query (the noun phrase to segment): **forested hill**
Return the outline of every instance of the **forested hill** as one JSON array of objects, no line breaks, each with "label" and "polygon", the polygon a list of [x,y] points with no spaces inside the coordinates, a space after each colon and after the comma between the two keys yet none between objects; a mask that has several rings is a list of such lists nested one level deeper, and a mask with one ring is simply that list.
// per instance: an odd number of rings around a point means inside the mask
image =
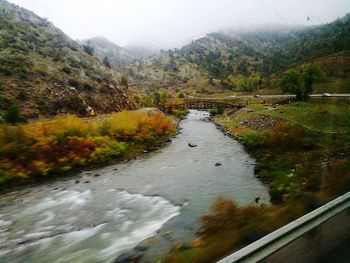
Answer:
[{"label": "forested hill", "polygon": [[78,44],[46,20],[25,9],[21,8],[6,1],[0,0],[0,113],[15,103],[23,115],[28,118],[33,118],[67,112],[76,113],[80,115],[86,115],[94,111],[99,112],[111,112],[134,107],[134,103],[129,97],[129,90],[120,86],[112,70],[105,66],[96,58],[84,52]]},{"label": "forested hill", "polygon": [[[326,74],[335,75],[345,79],[350,72],[349,68],[350,62],[349,56],[350,44],[350,13],[344,17],[328,24],[316,26],[294,27],[281,26],[260,28],[252,30],[228,31],[208,34],[201,38],[194,41],[180,49],[169,50],[151,58],[141,65],[130,65],[126,74],[133,73],[132,79],[145,81],[150,85],[170,85],[188,87],[198,84],[202,85],[215,79],[223,85],[228,84],[232,87],[236,81],[235,77],[251,77],[250,81],[255,81],[258,86],[269,86],[269,79],[279,75],[289,68],[316,61],[323,66]],[[334,69],[333,64],[341,71],[337,73]]]},{"label": "forested hill", "polygon": [[314,59],[336,54],[340,52],[350,50],[350,13],[344,17],[326,25],[306,27],[284,27],[260,29],[248,31],[221,33],[212,33],[201,39],[195,41],[179,50],[179,54],[183,56],[189,61],[201,65],[206,68],[209,74],[218,77],[232,73],[232,72],[246,74],[246,66],[248,66],[248,72],[252,71],[256,71],[263,74],[271,74],[283,70],[296,64],[310,61]]},{"label": "forested hill", "polygon": [[349,56],[348,52],[350,51],[350,14],[347,14],[346,16],[331,23],[319,26],[315,26],[298,31],[291,35],[291,37],[277,43],[271,51],[271,54],[268,54],[268,58],[272,58],[276,68],[271,67],[272,71],[275,71],[289,67],[293,65],[332,55],[337,55],[342,54]]}]

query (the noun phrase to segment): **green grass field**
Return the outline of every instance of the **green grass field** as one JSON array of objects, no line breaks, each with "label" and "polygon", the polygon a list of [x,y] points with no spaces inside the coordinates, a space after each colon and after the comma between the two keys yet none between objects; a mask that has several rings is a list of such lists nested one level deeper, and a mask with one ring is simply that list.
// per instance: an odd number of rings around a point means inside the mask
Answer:
[{"label": "green grass field", "polygon": [[282,105],[273,110],[265,109],[261,111],[262,113],[286,119],[310,128],[310,129],[326,133],[333,132],[350,132],[350,100],[344,99],[337,99],[323,98],[321,99],[312,99],[308,102],[296,102],[289,105]]}]

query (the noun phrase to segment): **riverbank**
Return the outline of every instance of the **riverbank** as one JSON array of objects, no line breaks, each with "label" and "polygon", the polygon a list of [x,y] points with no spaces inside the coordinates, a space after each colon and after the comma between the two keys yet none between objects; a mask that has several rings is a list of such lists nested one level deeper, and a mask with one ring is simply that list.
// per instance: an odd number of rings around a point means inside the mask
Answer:
[{"label": "riverbank", "polygon": [[315,101],[306,103],[294,103],[287,105],[273,107],[261,105],[252,105],[237,112],[227,111],[222,115],[215,116],[213,120],[223,133],[241,142],[249,153],[253,155],[256,160],[255,175],[269,187],[272,204],[268,206],[259,204],[259,198],[254,206],[238,207],[232,199],[220,199],[214,203],[211,213],[202,217],[197,239],[189,246],[176,244],[163,262],[213,262],[223,257],[233,251],[254,241],[310,211],[316,208],[325,202],[349,190],[350,186],[350,173],[349,130],[339,120],[350,120],[350,115],[348,101]]},{"label": "riverbank", "polygon": [[42,181],[50,177],[67,174],[72,171],[86,167],[90,168],[117,161],[131,159],[141,154],[157,149],[166,143],[175,134],[177,123],[172,119],[159,112],[150,113],[137,111],[130,111],[113,114],[99,118],[84,120],[72,115],[60,116],[50,120],[44,120],[22,125],[0,125],[0,186],[8,186],[37,181]]},{"label": "riverbank", "polygon": [[[267,188],[253,176],[254,160],[244,150],[242,145],[222,134],[212,122],[207,121],[208,112],[191,111],[187,118],[180,122],[179,128],[181,132],[166,146],[129,162],[122,162],[75,174],[75,176],[44,183],[18,190],[2,195],[0,199],[1,220],[6,221],[3,229],[6,235],[3,244],[0,248],[0,254],[5,256],[6,261],[17,262],[25,260],[49,262],[62,262],[94,260],[104,262],[111,262],[116,259],[121,260],[128,256],[136,256],[144,262],[155,262],[164,257],[174,244],[182,243],[191,244],[191,240],[195,239],[197,230],[200,225],[200,216],[210,212],[211,203],[219,196],[224,195],[233,199],[241,206],[252,204],[257,196],[261,197],[261,203],[268,203],[269,198]],[[188,143],[195,143],[198,147],[189,147]]]},{"label": "riverbank", "polygon": [[[349,188],[348,167],[349,143],[350,131],[346,120],[350,120],[349,101],[340,100],[321,103],[317,101],[306,103],[294,103],[273,108],[266,106],[256,105],[241,110],[234,114],[227,113],[223,115],[214,117],[213,120],[223,132],[244,144],[247,151],[254,155],[257,160],[255,172],[256,176],[269,185],[272,202],[279,203],[301,192],[309,192],[318,193],[320,197],[329,200],[345,192]],[[335,175],[333,170],[340,170],[338,166],[343,166],[346,175],[341,177],[339,171]],[[325,182],[319,177],[314,174],[323,174]],[[343,182],[336,185],[335,179],[338,175],[338,180]],[[333,175],[332,179],[326,178]],[[340,186],[344,183],[344,187]]]}]

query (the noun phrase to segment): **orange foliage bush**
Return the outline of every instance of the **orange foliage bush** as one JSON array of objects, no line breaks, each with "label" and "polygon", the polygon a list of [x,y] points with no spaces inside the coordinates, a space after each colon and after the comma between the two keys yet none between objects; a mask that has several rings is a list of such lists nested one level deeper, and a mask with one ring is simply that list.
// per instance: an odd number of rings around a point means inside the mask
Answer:
[{"label": "orange foliage bush", "polygon": [[17,177],[21,177],[26,178],[30,176],[41,175],[46,175],[63,172],[78,166],[82,166],[92,163],[102,163],[106,162],[112,158],[119,156],[126,151],[133,145],[137,144],[142,145],[148,145],[158,143],[165,137],[170,135],[174,130],[174,126],[172,120],[161,113],[157,113],[152,115],[145,113],[134,111],[128,112],[126,111],[107,116],[104,121],[100,122],[95,121],[89,122],[72,115],[61,116],[50,120],[43,120],[28,124],[14,126],[10,125],[0,125],[0,183],[6,182],[10,179]]},{"label": "orange foliage bush", "polygon": [[285,123],[278,123],[273,129],[271,133],[269,133],[265,143],[272,148],[276,148],[282,151],[286,149],[291,150],[306,149],[310,149],[316,146],[314,141],[311,138],[311,134],[307,134],[306,130],[301,127]]},{"label": "orange foliage bush", "polygon": [[108,119],[104,125],[109,127],[109,135],[117,139],[125,141],[149,142],[154,142],[164,135],[168,135],[174,131],[174,126],[172,120],[169,118],[164,116],[162,113],[158,112],[154,114],[149,114],[138,112],[122,112],[112,116]]},{"label": "orange foliage bush", "polygon": [[228,229],[235,229],[239,232],[245,230],[242,228],[250,229],[250,223],[254,223],[252,229],[260,227],[262,222],[265,222],[262,218],[265,213],[268,212],[269,208],[254,205],[243,207],[238,207],[234,201],[230,199],[226,199],[219,197],[214,203],[212,207],[212,213],[201,217],[202,225],[199,231],[205,235],[211,234],[216,232],[225,231]]}]

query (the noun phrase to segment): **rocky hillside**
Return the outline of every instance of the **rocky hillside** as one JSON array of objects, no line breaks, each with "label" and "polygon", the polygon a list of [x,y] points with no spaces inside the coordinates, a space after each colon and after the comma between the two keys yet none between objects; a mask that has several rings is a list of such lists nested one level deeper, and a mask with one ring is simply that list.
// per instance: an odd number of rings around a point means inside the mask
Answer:
[{"label": "rocky hillside", "polygon": [[137,86],[138,88],[148,92],[165,88],[170,89],[176,89],[179,87],[190,87],[195,86],[204,81],[205,83],[207,80],[207,75],[201,66],[190,62],[176,52],[171,50],[166,52],[162,51],[158,54],[150,57],[142,61],[135,61],[137,62],[125,66],[120,70],[124,71],[124,76],[128,76],[129,81],[133,86]]},{"label": "rocky hillside", "polygon": [[87,115],[93,112],[104,113],[134,108],[134,103],[130,98],[130,91],[119,85],[114,73],[96,58],[88,54],[81,49],[80,45],[72,40],[48,21],[27,10],[2,0],[0,1],[0,116],[12,104],[16,104],[25,118],[33,118],[61,113],[76,113],[80,115]]}]

